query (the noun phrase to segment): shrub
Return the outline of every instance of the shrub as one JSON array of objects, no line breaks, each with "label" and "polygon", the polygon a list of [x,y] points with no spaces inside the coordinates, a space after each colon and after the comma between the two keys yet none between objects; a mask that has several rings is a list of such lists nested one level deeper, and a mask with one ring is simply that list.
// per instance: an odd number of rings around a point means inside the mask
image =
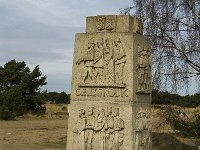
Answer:
[{"label": "shrub", "polygon": [[175,105],[183,107],[198,107],[200,104],[200,93],[195,94],[190,96],[189,95],[185,96],[181,96],[177,94],[170,94],[170,93],[166,91],[167,92],[160,91],[153,89],[152,92],[152,104],[167,105]]},{"label": "shrub", "polygon": [[12,119],[16,116],[20,116],[29,111],[36,112],[36,111],[40,111],[40,107],[42,103],[40,100],[35,97],[36,94],[40,92],[40,87],[46,84],[45,79],[46,81],[46,76],[42,76],[42,72],[40,71],[39,66],[36,66],[32,71],[27,67],[25,62],[16,62],[16,60],[12,60],[8,62],[3,66],[0,66],[0,97],[1,115],[0,119],[6,120],[8,119]]},{"label": "shrub", "polygon": [[166,118],[167,123],[169,123],[173,129],[175,129],[181,135],[187,137],[200,137],[200,115],[198,114],[194,116],[196,117],[189,119],[185,112],[183,111],[179,108],[174,108],[170,106],[167,106],[163,112],[164,114],[162,115],[167,117]]},{"label": "shrub", "polygon": [[0,106],[0,120],[13,120],[15,117],[15,115],[10,111],[9,110],[6,106],[2,105],[4,106]]}]

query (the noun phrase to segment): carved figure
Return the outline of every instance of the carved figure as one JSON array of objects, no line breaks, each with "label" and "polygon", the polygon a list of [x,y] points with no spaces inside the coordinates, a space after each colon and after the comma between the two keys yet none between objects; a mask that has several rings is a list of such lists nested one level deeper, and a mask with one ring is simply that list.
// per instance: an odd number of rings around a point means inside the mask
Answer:
[{"label": "carved figure", "polygon": [[92,143],[93,145],[92,141],[93,142],[94,126],[94,120],[95,122],[94,113],[94,108],[92,107],[90,107],[88,111],[88,114],[86,119],[85,134],[85,140],[84,138],[85,142],[85,150],[93,150],[93,146]]},{"label": "carved figure", "polygon": [[94,107],[89,107],[87,115],[85,110],[81,109],[79,113],[79,118],[80,118],[79,122],[83,126],[79,128],[81,129],[75,129],[74,132],[74,147],[72,147],[76,150],[121,150],[124,140],[124,135],[123,131],[125,128],[124,120],[119,117],[120,116],[119,112],[119,108],[107,107],[106,110],[104,109],[99,108],[95,111]]},{"label": "carved figure", "polygon": [[82,126],[78,129],[74,129],[73,134],[74,132],[74,134],[73,141],[74,139],[73,145],[73,149],[78,150],[85,150],[84,146],[85,146],[84,140],[85,136],[85,132],[86,118],[86,111],[84,109],[80,109],[82,110],[79,110],[79,118],[80,118],[79,122]]},{"label": "carved figure", "polygon": [[151,81],[151,62],[152,64],[151,50],[149,49],[147,49],[147,55],[148,61],[147,65],[148,65],[146,73],[148,74],[146,74],[147,82],[147,89],[151,90],[150,89]]},{"label": "carved figure", "polygon": [[149,49],[147,50],[146,48],[140,49],[142,48],[138,47],[138,62],[137,66],[138,74],[138,91],[142,91],[149,90],[150,84],[150,77],[151,79],[150,70],[151,70],[150,63],[150,52],[147,51],[151,51]]},{"label": "carved figure", "polygon": [[80,67],[84,69],[84,74],[79,76],[83,79],[81,85],[86,86],[109,86],[113,87],[114,86],[125,87],[124,81],[124,69],[126,62],[126,56],[125,49],[120,39],[120,38],[113,40],[109,38],[102,38],[98,39],[90,39],[90,40],[84,53],[83,54],[82,58],[77,61],[77,65],[83,64]]},{"label": "carved figure", "polygon": [[93,39],[91,39],[88,43],[87,50],[86,48],[85,53],[83,57],[77,61],[77,64],[80,64],[82,61],[84,64],[83,82],[87,84],[92,83],[92,82],[94,79],[93,66],[94,68],[94,58],[95,44]]},{"label": "carved figure", "polygon": [[104,69],[105,79],[105,83],[114,83],[114,70],[113,55],[112,43],[111,39],[107,39],[109,38],[105,39],[103,47],[104,57]]},{"label": "carved figure", "polygon": [[137,115],[136,126],[136,150],[144,150],[148,149],[149,150],[151,146],[150,139],[150,114],[147,110],[145,111],[139,111]]},{"label": "carved figure", "polygon": [[144,123],[143,112],[139,112],[137,116],[136,127],[136,150],[142,150],[144,147],[144,143],[145,145],[143,137],[144,136],[143,132],[144,128]]},{"label": "carved figure", "polygon": [[126,56],[124,48],[122,45],[122,43],[120,39],[118,37],[118,39],[114,41],[114,56],[115,72],[115,82],[118,84],[123,84],[123,78],[124,68],[126,60]]},{"label": "carved figure", "polygon": [[105,114],[105,110],[103,109],[99,110],[97,110],[97,114],[95,123],[94,132],[95,130],[94,143],[95,143],[94,146],[94,150],[104,150],[105,144],[105,125],[106,121]]},{"label": "carved figure", "polygon": [[136,22],[137,26],[136,33],[141,34],[142,36],[143,32],[143,26],[141,21],[137,20]]},{"label": "carved figure", "polygon": [[96,44],[94,56],[94,70],[96,83],[100,83],[101,84],[104,80],[103,65],[103,42],[104,44],[103,39],[100,39],[100,40],[96,42]]},{"label": "carved figure", "polygon": [[107,110],[106,115],[106,119],[105,134],[105,150],[110,150],[113,144],[113,135],[112,135],[114,128],[114,118],[112,114],[112,107],[108,107]]},{"label": "carved figure", "polygon": [[151,138],[151,131],[152,127],[151,124],[152,126],[151,121],[150,114],[147,109],[145,113],[146,117],[145,115],[146,119],[146,129],[145,127],[146,131],[145,129],[146,135],[146,149],[151,150],[152,149],[151,145],[152,147]]},{"label": "carved figure", "polygon": [[114,120],[114,129],[113,133],[114,135],[114,139],[113,144],[114,142],[113,150],[120,150],[121,147],[123,143],[123,134],[119,132],[122,131],[125,127],[124,122],[119,116],[119,108],[115,108],[113,112]]}]

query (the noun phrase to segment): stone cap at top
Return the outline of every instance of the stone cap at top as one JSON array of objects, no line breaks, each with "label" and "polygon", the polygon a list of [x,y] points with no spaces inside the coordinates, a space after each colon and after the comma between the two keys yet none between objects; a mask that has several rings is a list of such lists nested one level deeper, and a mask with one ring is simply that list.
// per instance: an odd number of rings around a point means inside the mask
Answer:
[{"label": "stone cap at top", "polygon": [[141,21],[137,18],[132,16],[126,15],[102,15],[98,16],[90,16],[86,18],[86,33],[93,33],[110,32],[125,32],[134,33],[143,34],[143,26]]}]

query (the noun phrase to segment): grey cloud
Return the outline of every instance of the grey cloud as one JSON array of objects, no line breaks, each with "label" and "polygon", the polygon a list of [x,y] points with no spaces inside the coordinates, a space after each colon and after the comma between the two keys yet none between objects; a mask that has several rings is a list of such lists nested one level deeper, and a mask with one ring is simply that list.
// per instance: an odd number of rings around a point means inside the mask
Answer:
[{"label": "grey cloud", "polygon": [[85,17],[88,16],[92,15],[113,14],[117,14],[119,13],[119,9],[127,6],[131,6],[132,0],[98,0],[83,0],[85,1],[76,0],[70,1],[72,0],[14,0],[16,1],[10,0],[0,0],[0,6],[2,5],[3,7],[12,12],[19,17],[21,17],[25,19],[26,20],[34,20],[34,21],[46,24],[58,25],[63,26],[85,26]]},{"label": "grey cloud", "polygon": [[[0,26],[0,65],[2,65],[6,62],[12,59],[15,59],[19,61],[24,61],[33,66],[38,64],[42,67],[42,72],[48,76],[47,80],[48,84],[46,88],[51,91],[64,91],[62,90],[70,91],[71,70],[73,53],[74,37],[75,33],[80,32],[84,32],[85,28],[85,17],[88,16],[117,13],[120,8],[126,6],[131,0],[93,0],[95,1],[87,0],[82,1],[78,0],[69,1],[65,0],[0,0],[0,19],[1,17]],[[62,74],[65,72],[69,74]]]},{"label": "grey cloud", "polygon": [[[8,26],[4,26],[0,24],[1,27],[0,32],[0,53],[1,53],[0,57],[1,59],[12,58],[12,57],[23,58],[38,61],[44,61],[60,59],[64,59],[62,53],[56,53],[57,48],[58,50],[63,49],[63,53],[65,53],[72,54],[73,42],[75,32],[82,30],[82,28],[74,27],[63,27],[53,26],[36,23],[24,22],[19,23],[21,24],[16,24],[13,22]],[[2,56],[5,58],[1,58]]]},{"label": "grey cloud", "polygon": [[[47,81],[46,79],[48,86],[48,90],[49,92],[56,91],[61,92],[63,91],[67,93],[70,93],[71,89],[71,75],[67,74],[59,74],[58,76],[49,74],[47,77]],[[47,89],[47,86],[45,86],[42,88],[43,90]]]},{"label": "grey cloud", "polygon": [[[12,3],[8,0],[3,2],[2,4],[0,0],[0,16],[1,20],[0,25],[0,61],[7,61],[10,59],[16,59],[35,62],[54,61],[58,60],[67,59],[66,57],[72,57],[72,51],[74,39],[74,35],[76,32],[83,31],[83,28],[79,27],[61,26],[57,26],[49,24],[44,24],[37,21],[30,17],[29,18],[25,12],[22,16],[22,10],[18,7],[23,7],[23,5],[27,6],[26,0],[25,1],[21,0],[22,5],[16,3],[16,1]],[[57,50],[62,51],[57,54]],[[29,11],[35,10],[34,9]],[[68,54],[67,55],[62,54]]]}]

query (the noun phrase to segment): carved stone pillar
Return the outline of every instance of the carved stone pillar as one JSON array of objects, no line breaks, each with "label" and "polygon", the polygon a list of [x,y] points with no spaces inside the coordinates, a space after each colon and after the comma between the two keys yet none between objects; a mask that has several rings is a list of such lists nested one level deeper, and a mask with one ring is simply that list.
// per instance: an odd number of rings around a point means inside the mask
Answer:
[{"label": "carved stone pillar", "polygon": [[87,17],[86,33],[78,33],[75,37],[75,42],[73,68],[71,98],[71,103],[69,106],[69,115],[67,139],[67,150],[147,150],[151,149],[150,126],[151,79],[151,53],[149,41],[142,36],[143,28],[141,22],[134,17],[123,15],[110,15],[108,16],[99,16]]}]

